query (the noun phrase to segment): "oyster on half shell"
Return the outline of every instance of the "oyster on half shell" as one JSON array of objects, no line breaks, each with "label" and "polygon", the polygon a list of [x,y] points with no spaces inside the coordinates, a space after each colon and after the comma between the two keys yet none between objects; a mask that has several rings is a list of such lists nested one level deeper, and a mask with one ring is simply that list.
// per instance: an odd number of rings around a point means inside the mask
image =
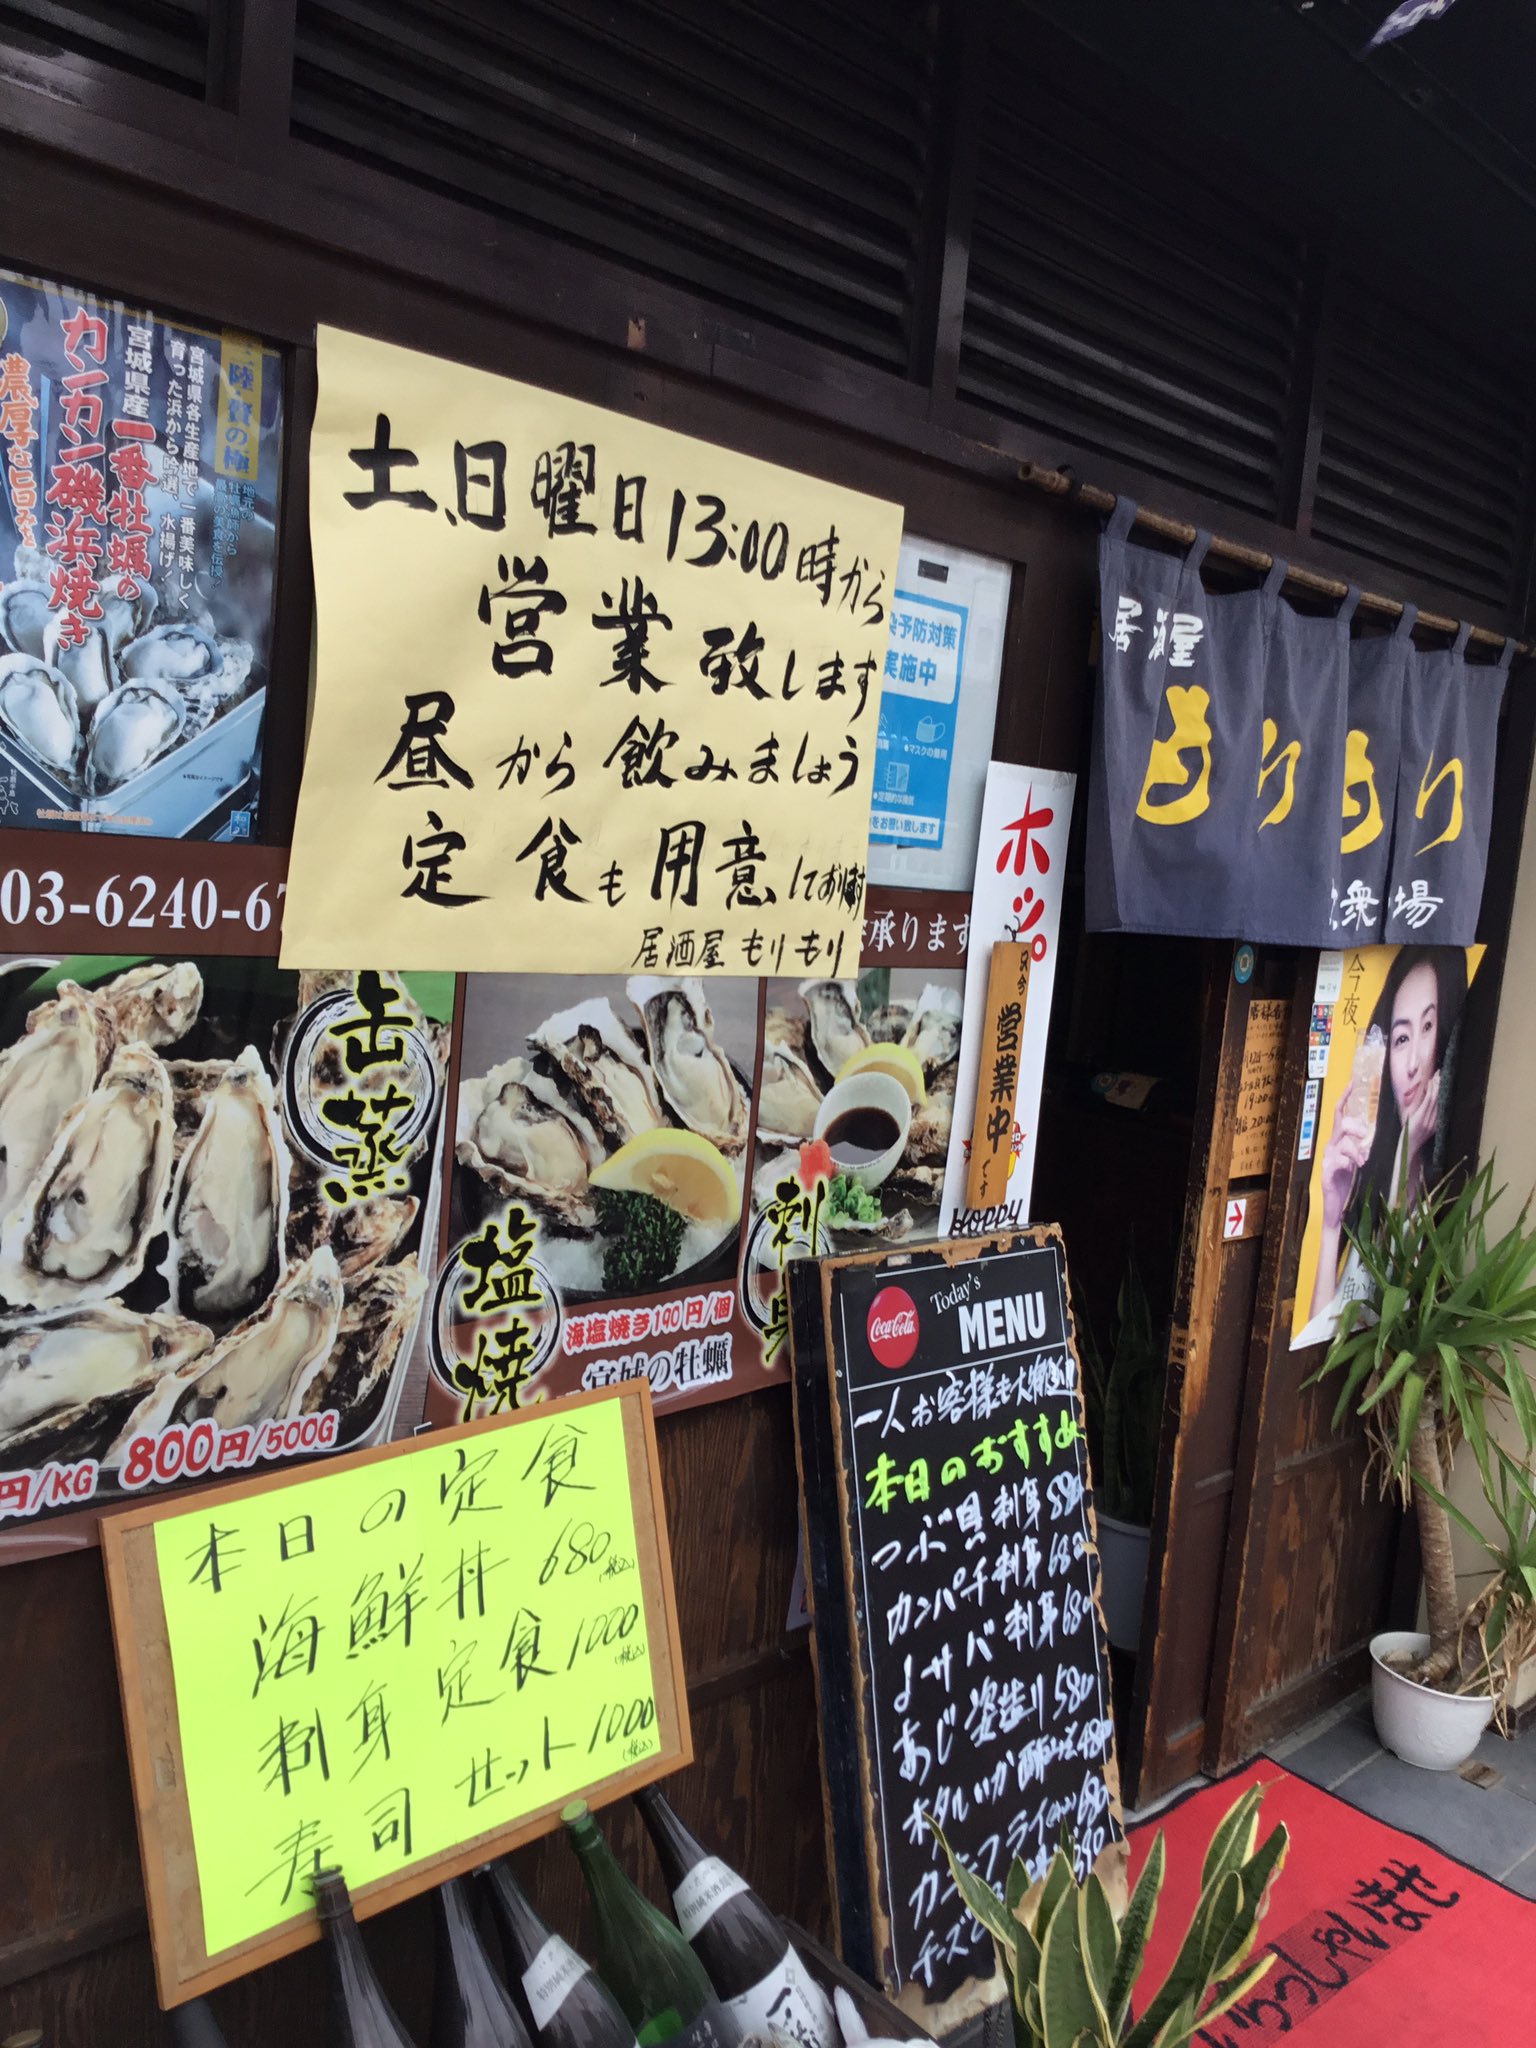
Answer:
[{"label": "oyster on half shell", "polygon": [[343,1302],[343,1286],[333,1252],[324,1246],[287,1275],[257,1314],[236,1325],[208,1353],[161,1381],[123,1426],[109,1456],[120,1454],[134,1434],[207,1417],[227,1429],[295,1415],[311,1380],[321,1369],[337,1333]]},{"label": "oyster on half shell", "polygon": [[30,1323],[0,1335],[0,1462],[9,1467],[41,1463],[50,1458],[99,1457],[121,1423],[126,1405],[140,1401],[158,1382],[207,1350],[213,1338],[200,1324],[169,1314],[137,1314],[109,1302],[48,1321]]},{"label": "oyster on half shell", "polygon": [[102,623],[88,625],[83,640],[74,642],[64,639],[64,620],[55,614],[44,633],[43,660],[69,681],[74,693],[80,722],[87,728],[98,704],[112,691],[118,681],[108,634]]},{"label": "oyster on half shell", "polygon": [[960,990],[937,984],[927,984],[922,990],[903,1041],[922,1061],[926,1078],[930,1084],[938,1074],[958,1057],[964,1005]]},{"label": "oyster on half shell", "polygon": [[530,1036],[530,1046],[551,1058],[575,1088],[593,1122],[604,1135],[619,1145],[647,1130],[664,1126],[667,1122],[651,1072],[633,1033],[621,1022],[608,997],[591,998],[551,1017]]},{"label": "oyster on half shell", "polygon": [[171,964],[149,963],[124,971],[94,993],[112,1017],[120,1038],[158,1048],[174,1045],[190,1031],[200,1015],[204,992],[202,973],[192,961]]},{"label": "oyster on half shell", "polygon": [[269,1294],[282,1276],[290,1162],[271,1082],[254,1047],[248,1046],[228,1066],[208,1098],[197,1134],[180,1158],[166,1217],[171,1241],[164,1269],[173,1308],[220,1324],[249,1313]]},{"label": "oyster on half shell", "polygon": [[94,998],[72,981],[61,981],[56,997],[31,1011],[24,1034],[0,1055],[0,1218],[14,1205],[49,1152],[65,1120],[91,1094],[116,1042],[111,1023]]},{"label": "oyster on half shell", "polygon": [[806,1062],[786,1044],[765,1042],[762,1057],[757,1110],[759,1135],[765,1142],[796,1146],[811,1137],[823,1094]]},{"label": "oyster on half shell", "polygon": [[0,636],[11,650],[40,660],[43,655],[44,639],[51,617],[48,588],[43,582],[17,576],[0,590]]},{"label": "oyster on half shell", "polygon": [[460,1083],[456,1157],[500,1193],[528,1203],[552,1221],[578,1233],[596,1228],[596,1213],[588,1185],[589,1172],[604,1158],[603,1144],[592,1124],[563,1097],[558,1087],[523,1057],[512,1057],[482,1077]]},{"label": "oyster on half shell", "polygon": [[418,1197],[380,1195],[335,1210],[329,1239],[342,1276],[349,1284],[386,1260],[407,1235],[422,1207]]},{"label": "oyster on half shell", "polygon": [[748,1128],[748,1106],[740,1083],[714,1037],[714,1022],[702,980],[695,978],[671,980],[639,975],[629,979],[626,991],[640,1013],[652,1070],[668,1107],[681,1124],[708,1139],[729,1157],[744,1150]]},{"label": "oyster on half shell", "polygon": [[798,989],[808,1011],[810,1049],[830,1077],[835,1081],[844,1064],[853,1054],[871,1043],[870,1035],[859,1018],[855,982],[811,979],[801,983]]},{"label": "oyster on half shell", "polygon": [[179,738],[186,720],[186,706],[173,688],[162,682],[147,679],[124,682],[98,703],[90,728],[84,771],[84,786],[88,795],[99,795],[115,788],[148,766]]},{"label": "oyster on half shell", "polygon": [[56,773],[68,775],[72,772],[81,737],[79,706],[72,683],[38,656],[16,653],[0,657],[0,721],[27,751]]},{"label": "oyster on half shell", "polygon": [[48,1154],[0,1226],[0,1292],[8,1301],[40,1309],[81,1307],[118,1291],[141,1273],[149,1246],[160,1225],[172,1158],[173,1110],[170,1080],[162,1061],[146,1047],[119,1047],[94,1090],[63,1123]]}]

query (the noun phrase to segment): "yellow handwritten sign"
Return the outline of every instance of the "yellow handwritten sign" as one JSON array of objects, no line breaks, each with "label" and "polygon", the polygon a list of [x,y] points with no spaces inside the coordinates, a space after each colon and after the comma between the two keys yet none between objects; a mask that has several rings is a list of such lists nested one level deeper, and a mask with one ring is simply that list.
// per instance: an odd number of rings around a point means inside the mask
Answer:
[{"label": "yellow handwritten sign", "polygon": [[404,967],[612,974],[638,967],[705,973],[855,973],[874,756],[902,509],[578,400],[373,340],[322,327],[310,487],[318,624],[317,685],[289,873],[282,951],[284,965],[360,965],[384,956]]},{"label": "yellow handwritten sign", "polygon": [[1246,1021],[1238,1097],[1233,1120],[1229,1178],[1266,1174],[1270,1166],[1289,1005],[1283,1000],[1256,999],[1250,1003]]},{"label": "yellow handwritten sign", "polygon": [[[118,1519],[109,1533],[109,1571],[162,1988],[185,1997],[206,1965],[238,1953],[237,1969],[267,1959],[273,1932],[314,1928],[307,1882],[317,1867],[336,1862],[372,1911],[538,1830],[567,1798],[674,1768],[687,1741],[664,1547],[647,1478],[648,1408],[626,1389],[340,1461],[323,1472],[211,1491],[177,1513],[154,1508]],[[171,1727],[175,1754],[153,1753]]]}]

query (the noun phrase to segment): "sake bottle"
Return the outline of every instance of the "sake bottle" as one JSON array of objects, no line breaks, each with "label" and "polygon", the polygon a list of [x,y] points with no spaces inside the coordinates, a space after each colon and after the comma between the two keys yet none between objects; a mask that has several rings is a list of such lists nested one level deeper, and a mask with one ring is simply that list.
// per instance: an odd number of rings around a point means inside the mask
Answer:
[{"label": "sake bottle", "polygon": [[349,1892],[339,1868],[318,1871],[313,1881],[315,1904],[325,1938],[332,1994],[332,2020],[329,2038],[336,2048],[415,2048],[389,2004],[373,1970],[352,1911]]},{"label": "sake bottle", "polygon": [[738,2034],[727,2018],[703,1968],[679,1930],[639,1892],[619,1866],[584,1802],[576,1800],[562,1809],[562,1819],[586,1881],[597,1921],[597,1967],[634,2029],[639,2048],[736,2048]]},{"label": "sake bottle", "polygon": [[551,1932],[531,1907],[503,1861],[488,1865],[483,1874],[504,1947],[508,1978],[520,1984],[540,2048],[636,2048],[635,2033],[613,1997],[587,1963],[559,1936]]},{"label": "sake bottle", "polygon": [[828,1999],[792,1945],[783,1925],[736,1871],[706,1850],[682,1823],[659,1790],[652,1785],[636,1795],[669,1888],[680,1928],[702,1963],[739,2035],[767,2037],[771,2028],[810,2048],[841,2048],[835,2017]]},{"label": "sake bottle", "polygon": [[[227,2048],[226,2038],[219,2026],[206,1999],[196,1998],[173,2009],[170,2014],[171,2033],[177,2048]],[[0,2042],[0,2048],[8,2048],[8,2044]]]},{"label": "sake bottle", "polygon": [[462,1880],[444,1882],[433,1895],[437,1940],[431,2048],[529,2048],[528,2035],[510,1995],[490,1963],[475,1927],[470,1896]]}]

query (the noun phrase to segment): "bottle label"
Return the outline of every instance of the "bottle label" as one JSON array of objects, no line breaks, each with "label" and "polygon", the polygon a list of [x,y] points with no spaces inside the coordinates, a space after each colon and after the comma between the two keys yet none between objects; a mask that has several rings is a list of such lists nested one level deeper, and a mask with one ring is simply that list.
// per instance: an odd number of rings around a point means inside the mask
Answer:
[{"label": "bottle label", "polygon": [[672,2038],[668,2048],[734,2048],[735,2037],[720,2003],[712,1998],[691,2023]]},{"label": "bottle label", "polygon": [[807,2048],[840,2048],[841,2037],[831,2005],[826,1996],[792,1946],[781,1961],[760,1983],[725,2003],[725,2010],[736,2024],[743,2040],[752,2035],[767,2039],[774,2030]]},{"label": "bottle label", "polygon": [[706,1856],[687,1873],[673,1894],[677,1919],[684,1936],[691,1941],[717,1910],[729,1900],[748,1891],[746,1881],[718,1857]]},{"label": "bottle label", "polygon": [[586,1972],[588,1965],[560,1936],[551,1936],[540,1949],[523,1975],[523,1989],[536,2027],[541,2030],[548,2026],[571,1990]]}]

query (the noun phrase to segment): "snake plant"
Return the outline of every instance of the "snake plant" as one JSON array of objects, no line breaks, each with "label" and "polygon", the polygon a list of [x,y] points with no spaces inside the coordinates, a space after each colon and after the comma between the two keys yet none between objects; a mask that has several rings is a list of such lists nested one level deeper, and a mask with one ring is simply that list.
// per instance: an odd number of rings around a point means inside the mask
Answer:
[{"label": "snake plant", "polygon": [[1104,1885],[1093,1870],[1079,1884],[1068,1844],[1057,1850],[1042,1879],[1032,1884],[1026,1863],[1013,1862],[1003,1896],[959,1862],[935,1825],[963,1904],[991,1936],[1011,1989],[1015,2048],[1185,2048],[1197,2032],[1251,1991],[1274,1962],[1271,1953],[1248,1965],[1271,1883],[1283,1864],[1289,1840],[1283,1824],[1257,1845],[1261,1786],[1244,1792],[1216,1828],[1205,1859],[1200,1897],[1187,1933],[1169,1972],[1138,2018],[1132,2008],[1166,1872],[1165,1838],[1160,1830],[1122,1917],[1117,1918]]}]

